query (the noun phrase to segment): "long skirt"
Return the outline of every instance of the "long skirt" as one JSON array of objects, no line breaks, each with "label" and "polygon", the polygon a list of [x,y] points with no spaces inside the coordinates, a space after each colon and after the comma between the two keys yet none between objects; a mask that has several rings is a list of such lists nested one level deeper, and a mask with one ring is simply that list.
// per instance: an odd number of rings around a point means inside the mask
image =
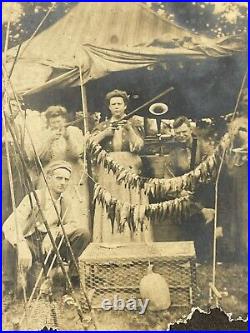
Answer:
[{"label": "long skirt", "polygon": [[[112,233],[111,221],[109,220],[105,207],[104,209],[100,203],[96,203],[95,209],[93,231],[93,242],[114,243],[143,242],[152,242],[152,230],[149,221],[145,218],[143,231],[140,230],[132,231],[126,223],[123,232],[118,232],[118,226],[116,220],[115,221],[114,229]],[[132,205],[141,204],[145,205],[148,204],[148,200],[143,191],[134,189],[125,188],[123,183],[118,184],[115,177],[112,172],[108,173],[103,166],[99,166],[96,171],[98,183],[109,192],[114,199],[118,199],[122,203],[127,203]],[[134,173],[139,174],[141,166],[141,161],[140,157],[129,152],[115,152],[109,154],[112,159],[117,162],[123,167],[130,170]]]}]

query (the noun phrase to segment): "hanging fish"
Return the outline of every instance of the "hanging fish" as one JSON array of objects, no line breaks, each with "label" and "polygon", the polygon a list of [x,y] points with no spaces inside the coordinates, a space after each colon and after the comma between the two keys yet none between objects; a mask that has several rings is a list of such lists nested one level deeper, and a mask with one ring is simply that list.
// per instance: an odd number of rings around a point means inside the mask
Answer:
[{"label": "hanging fish", "polygon": [[93,157],[95,157],[95,153],[96,147],[97,146],[96,142],[93,141],[92,145],[91,146],[90,152]]},{"label": "hanging fish", "polygon": [[117,223],[118,228],[118,230],[121,222],[121,204],[119,200],[117,200],[115,210],[115,219]]},{"label": "hanging fish", "polygon": [[103,161],[106,157],[107,153],[103,150],[98,154],[97,159],[97,163],[98,165],[102,163],[100,162],[104,162]]},{"label": "hanging fish", "polygon": [[113,160],[109,160],[109,162],[107,164],[107,169],[108,175],[112,169],[112,166]]},{"label": "hanging fish", "polygon": [[137,229],[139,224],[140,224],[139,215],[140,205],[136,205],[134,208],[134,219]]},{"label": "hanging fish", "polygon": [[114,175],[115,174],[118,172],[119,166],[117,162],[116,164],[115,160],[113,164],[112,165]]},{"label": "hanging fish", "polygon": [[114,233],[114,225],[116,210],[116,200],[113,201],[112,200],[107,210],[107,215],[111,222],[112,234]]},{"label": "hanging fish", "polygon": [[125,179],[126,175],[126,171],[123,167],[122,170],[119,174],[116,179],[118,183],[122,180]]},{"label": "hanging fish", "polygon": [[91,156],[92,155],[93,155],[92,151],[94,147],[96,144],[94,141],[88,141],[87,148]]},{"label": "hanging fish", "polygon": [[125,227],[125,225],[128,221],[128,217],[130,212],[130,207],[129,202],[128,204],[127,202],[123,204],[121,208],[120,213],[121,218],[120,219],[120,223],[119,228],[120,232],[123,232]]},{"label": "hanging fish", "polygon": [[127,222],[128,220],[128,225],[130,230],[134,232],[136,230],[136,226],[134,218],[134,206],[130,206],[129,211],[128,218]]},{"label": "hanging fish", "polygon": [[126,175],[124,179],[124,184],[125,188],[130,188],[129,185],[131,179],[130,172],[126,170]]},{"label": "hanging fish", "polygon": [[111,194],[109,194],[111,193],[105,190],[103,194],[104,198],[104,202],[106,207],[107,207],[111,204],[112,198]]},{"label": "hanging fish", "polygon": [[161,186],[160,179],[157,179],[156,182],[156,190],[155,194],[157,199],[159,199],[161,196]]},{"label": "hanging fish", "polygon": [[104,195],[105,191],[102,187],[99,191],[98,197],[97,198],[98,202],[103,206],[101,207],[105,207],[105,202]]},{"label": "hanging fish", "polygon": [[133,189],[137,187],[136,175],[133,173],[131,173],[130,176],[129,184],[129,188],[132,188]]},{"label": "hanging fish", "polygon": [[149,265],[147,270],[147,274],[141,279],[139,287],[141,298],[145,300],[148,299],[149,301],[148,310],[153,311],[159,311],[166,310],[170,307],[171,303],[170,295],[169,286],[165,278],[161,275],[157,273],[153,272],[153,265]]},{"label": "hanging fish", "polygon": [[156,179],[152,179],[151,182],[151,193],[154,198],[156,195],[156,187],[157,185],[156,184],[157,180]]},{"label": "hanging fish", "polygon": [[93,199],[93,203],[95,203],[95,202],[98,198],[101,188],[100,184],[97,184],[96,182],[95,186]]},{"label": "hanging fish", "polygon": [[147,195],[148,196],[151,190],[151,184],[148,182],[144,184],[144,191],[145,195]]},{"label": "hanging fish", "polygon": [[103,149],[101,145],[97,145],[94,147],[93,154],[96,158],[98,155]]}]

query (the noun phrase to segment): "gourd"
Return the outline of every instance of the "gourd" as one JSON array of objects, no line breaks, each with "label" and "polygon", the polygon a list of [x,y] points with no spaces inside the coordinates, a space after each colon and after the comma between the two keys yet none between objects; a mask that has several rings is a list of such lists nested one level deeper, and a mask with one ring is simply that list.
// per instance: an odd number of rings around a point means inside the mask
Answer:
[{"label": "gourd", "polygon": [[167,282],[163,276],[157,273],[153,272],[153,265],[149,265],[147,270],[147,274],[141,279],[139,288],[142,299],[149,299],[148,310],[153,311],[158,311],[167,310],[170,306],[171,302],[170,297],[169,287]]}]

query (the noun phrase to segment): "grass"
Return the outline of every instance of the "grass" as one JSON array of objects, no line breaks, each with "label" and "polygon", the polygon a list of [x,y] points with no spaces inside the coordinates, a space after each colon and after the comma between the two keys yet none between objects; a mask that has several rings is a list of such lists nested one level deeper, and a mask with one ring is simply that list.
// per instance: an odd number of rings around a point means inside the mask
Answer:
[{"label": "grass", "polygon": [[[144,315],[139,315],[134,312],[124,311],[119,311],[115,312],[96,310],[95,313],[98,323],[98,330],[162,330],[166,329],[169,323],[178,320],[186,318],[191,309],[186,308],[172,309],[170,308],[168,313],[148,313]],[[222,264],[217,264],[216,275],[216,286],[219,291],[223,293],[223,297],[220,304],[223,310],[227,313],[232,313],[234,319],[241,317],[246,320],[248,312],[248,290],[247,280],[248,270],[246,265],[224,263]],[[208,309],[209,282],[212,281],[212,265],[202,265],[197,267],[197,279],[199,291],[198,303],[197,306],[206,312]],[[84,328],[81,323],[74,307],[70,306],[66,309],[61,306],[60,326],[60,330],[83,330]],[[21,317],[24,311],[24,303],[20,300],[15,302],[9,310],[2,315],[3,330],[13,330],[13,326],[12,322]],[[39,316],[32,318],[32,322],[35,326],[43,318],[42,307],[35,316]],[[56,297],[60,306],[62,303],[62,294],[58,289]],[[89,317],[88,314],[85,319],[87,327]],[[95,327],[91,326],[87,329],[92,329]],[[27,311],[29,317],[31,312]],[[37,327],[38,331],[42,327]]]}]

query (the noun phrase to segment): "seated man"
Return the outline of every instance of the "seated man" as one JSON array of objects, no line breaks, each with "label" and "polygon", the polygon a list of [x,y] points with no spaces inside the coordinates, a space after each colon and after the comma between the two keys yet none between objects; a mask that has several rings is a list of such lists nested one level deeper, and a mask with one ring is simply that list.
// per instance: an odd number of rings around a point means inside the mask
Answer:
[{"label": "seated man", "polygon": [[[12,213],[3,225],[3,231],[5,238],[3,242],[3,281],[5,292],[8,294],[14,291],[16,271],[16,262],[19,268],[25,272],[29,271],[33,263],[41,258],[53,248],[45,226],[42,220],[38,206],[33,194],[25,197],[17,208],[15,213]],[[80,221],[75,219],[72,213],[71,206],[71,201],[67,199],[64,193],[70,178],[72,170],[70,164],[64,161],[56,161],[51,163],[47,170],[47,175],[48,185],[58,211],[63,221],[64,227],[76,259],[79,257],[90,241],[90,236],[88,230],[83,228]],[[58,245],[60,237],[63,235],[62,230],[59,224],[58,217],[50,195],[48,189],[44,188],[36,191],[41,209],[46,219],[53,237]],[[70,263],[69,274],[70,274],[72,264],[70,253],[64,240],[61,246],[60,251],[61,256]],[[43,253],[39,253],[41,248]],[[50,255],[53,257],[54,253]]]}]

